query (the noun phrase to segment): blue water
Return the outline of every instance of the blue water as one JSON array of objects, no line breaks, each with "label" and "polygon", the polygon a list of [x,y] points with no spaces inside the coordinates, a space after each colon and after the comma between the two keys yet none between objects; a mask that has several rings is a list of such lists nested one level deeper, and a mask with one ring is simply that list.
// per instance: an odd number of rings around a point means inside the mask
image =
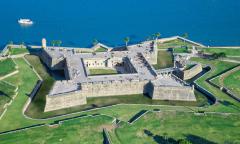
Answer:
[{"label": "blue water", "polygon": [[[31,0],[0,0],[0,45],[4,45],[9,41],[30,43],[33,44],[40,44],[42,37],[47,38],[48,42],[52,40],[62,40],[64,46],[90,46],[94,38],[111,46],[123,45],[123,38],[129,36],[132,43],[144,40],[154,33],[159,32],[165,37],[187,33],[189,34],[189,38],[207,45],[240,45],[240,0],[117,0]],[[32,26],[28,27],[22,27],[16,21],[20,18],[30,18],[36,23]]]}]

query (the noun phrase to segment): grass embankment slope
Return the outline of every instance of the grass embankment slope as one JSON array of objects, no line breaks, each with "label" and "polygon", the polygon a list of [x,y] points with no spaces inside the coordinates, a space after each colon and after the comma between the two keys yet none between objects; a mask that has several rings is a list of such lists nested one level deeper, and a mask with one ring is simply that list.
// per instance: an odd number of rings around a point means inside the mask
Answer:
[{"label": "grass embankment slope", "polygon": [[[2,113],[4,109],[3,109],[5,104],[9,102],[10,102],[11,98],[12,99],[16,92],[16,88],[18,88],[12,84],[7,82],[3,80],[0,80],[0,114]],[[0,61],[0,77],[4,77],[4,76],[13,72],[17,70],[17,68],[14,62],[11,58],[7,58],[9,59],[1,60]]]},{"label": "grass embankment slope", "polygon": [[228,56],[240,56],[240,47],[239,49],[233,48],[214,48],[208,47],[210,48],[202,48],[202,49],[204,53],[208,53],[212,54],[215,53],[219,53],[223,52],[224,53]]},{"label": "grass embankment slope", "polygon": [[9,106],[7,111],[3,117],[0,121],[1,122],[0,131],[2,131],[14,129],[22,127],[32,125],[30,124],[34,124],[37,122],[30,120],[26,120],[26,119],[22,114],[22,110],[27,100],[29,95],[33,89],[38,79],[34,72],[32,70],[26,63],[23,58],[20,58],[15,60],[16,62],[19,67],[19,72],[18,74],[8,78],[5,80],[7,81],[14,84],[18,85],[19,89],[18,90],[18,94],[10,106]]},{"label": "grass embankment slope", "polygon": [[65,144],[74,143],[82,143],[86,144],[101,143],[103,142],[103,133],[102,135],[103,128],[106,128],[111,126],[111,122],[113,119],[109,117],[103,116],[95,116],[97,117],[75,119],[63,122],[61,125],[49,127],[50,126],[45,126],[24,131],[10,134],[6,135],[0,136],[1,141],[0,143],[4,144],[15,143],[34,143],[38,144],[47,143],[67,143]]},{"label": "grass embankment slope", "polygon": [[124,123],[118,128],[111,132],[110,134],[114,143],[130,143],[128,144],[145,143],[151,144],[160,143],[165,143],[169,142],[172,143],[176,143],[180,139],[186,139],[191,142],[196,144],[209,143],[240,142],[240,133],[239,129],[240,125],[239,120],[240,116],[225,116],[212,114],[202,115],[194,115],[194,113],[176,112],[150,112],[142,117],[132,125]]},{"label": "grass embankment slope", "polygon": [[10,58],[6,58],[8,59],[0,60],[0,77],[4,76],[10,73],[15,71],[16,70],[16,66],[12,59]]},{"label": "grass embankment slope", "polygon": [[26,48],[11,48],[9,52],[11,56],[12,55],[16,55],[21,54],[29,53],[29,50]]},{"label": "grass embankment slope", "polygon": [[199,85],[206,89],[214,95],[218,99],[218,103],[215,105],[208,108],[208,110],[218,111],[223,112],[240,112],[240,103],[235,100],[222,92],[217,88],[216,88],[208,83],[207,80],[208,79],[217,75],[221,73],[238,65],[237,63],[234,63],[217,60],[211,60],[199,58],[191,58],[192,61],[196,61],[201,63],[204,65],[209,65],[211,68],[211,70],[196,81]]},{"label": "grass embankment slope", "polygon": [[39,57],[31,55],[26,55],[25,57],[27,60],[31,65],[37,72],[41,78],[42,78],[43,82],[40,88],[34,98],[32,102],[27,109],[26,114],[27,115],[31,115],[39,113],[42,113],[44,110],[46,100],[46,96],[50,91],[55,81],[53,77],[51,77],[47,70],[41,62],[39,58]]},{"label": "grass embankment slope", "polygon": [[239,97],[240,97],[240,70],[237,70],[239,71],[234,71],[236,72],[232,73],[223,79],[223,86],[229,89],[230,90]]}]

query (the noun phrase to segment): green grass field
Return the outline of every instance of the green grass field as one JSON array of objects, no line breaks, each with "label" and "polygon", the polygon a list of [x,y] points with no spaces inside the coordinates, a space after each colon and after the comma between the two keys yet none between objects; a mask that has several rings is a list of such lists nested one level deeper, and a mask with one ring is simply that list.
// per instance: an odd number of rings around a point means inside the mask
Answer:
[{"label": "green grass field", "polygon": [[203,144],[231,142],[240,143],[240,133],[239,129],[240,125],[239,120],[240,116],[225,116],[210,114],[205,115],[201,116],[194,115],[193,113],[175,112],[163,112],[157,113],[150,112],[141,118],[136,122],[132,125],[124,123],[118,128],[111,131],[110,135],[114,143],[120,143],[124,144],[126,143],[137,144],[144,143],[148,144],[163,143],[168,143],[166,142],[175,143],[180,139],[186,139],[191,142],[195,144]]},{"label": "green grass field", "polygon": [[185,46],[189,47],[187,48],[192,48],[193,44],[188,42],[184,42],[183,40],[177,39],[175,40],[173,40],[162,43],[158,43],[158,49],[162,49],[175,48],[179,48]]},{"label": "green grass field", "polygon": [[240,97],[240,72],[239,70],[237,71],[233,73],[232,73],[223,79],[223,83],[224,87],[228,88],[230,90],[236,95],[239,97]]},{"label": "green grass field", "polygon": [[173,67],[173,58],[172,53],[167,51],[161,51],[163,50],[159,51],[158,50],[158,55],[157,64],[152,66],[156,69],[161,69],[166,68]]},{"label": "green grass field", "polygon": [[94,51],[97,52],[106,52],[108,50],[106,48],[100,47]]},{"label": "green grass field", "polygon": [[67,121],[66,121],[61,124],[62,125],[49,127],[50,126],[45,126],[24,131],[0,136],[1,141],[0,143],[3,144],[18,143],[27,144],[32,143],[36,144],[51,143],[67,143],[65,144],[82,143],[87,144],[102,143],[103,141],[103,128],[106,128],[111,127],[111,122],[113,119],[109,117],[103,116],[95,116],[97,117],[85,118],[80,118]]},{"label": "green grass field", "polygon": [[211,48],[203,48],[202,50],[206,53],[211,53],[209,54],[215,53],[219,53],[223,52],[224,53],[228,56],[240,56],[240,49],[236,49],[226,48],[213,48],[209,47]]},{"label": "green grass field", "polygon": [[8,74],[16,70],[16,66],[12,59],[10,58],[4,60],[0,60],[0,77]]},{"label": "green grass field", "polygon": [[184,48],[174,48],[173,51],[175,53],[189,53],[189,50],[187,48],[183,47]]},{"label": "green grass field", "polygon": [[106,75],[113,74],[117,74],[117,71],[114,69],[89,69],[90,73],[90,76],[97,75]]},{"label": "green grass field", "polygon": [[27,53],[29,52],[29,50],[25,48],[12,48],[10,51],[11,56],[12,55],[15,55]]}]

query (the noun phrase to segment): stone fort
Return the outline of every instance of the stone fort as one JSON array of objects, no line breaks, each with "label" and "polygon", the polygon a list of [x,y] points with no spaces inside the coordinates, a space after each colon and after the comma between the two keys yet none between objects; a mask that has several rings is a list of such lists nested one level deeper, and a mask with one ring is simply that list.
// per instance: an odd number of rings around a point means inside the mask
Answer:
[{"label": "stone fort", "polygon": [[[89,97],[101,97],[114,96],[138,94],[146,94],[154,100],[164,100],[187,101],[196,101],[194,93],[194,88],[175,76],[170,72],[161,73],[154,69],[153,64],[157,64],[158,53],[156,41],[149,42],[128,46],[124,49],[116,48],[110,48],[102,44],[97,44],[95,47],[99,46],[107,48],[107,52],[83,52],[84,49],[70,48],[48,47],[44,43],[40,58],[51,70],[64,70],[66,80],[62,80],[56,81],[46,98],[45,112],[86,104]],[[118,74],[100,75],[90,75],[89,69],[97,69],[115,69]]]}]

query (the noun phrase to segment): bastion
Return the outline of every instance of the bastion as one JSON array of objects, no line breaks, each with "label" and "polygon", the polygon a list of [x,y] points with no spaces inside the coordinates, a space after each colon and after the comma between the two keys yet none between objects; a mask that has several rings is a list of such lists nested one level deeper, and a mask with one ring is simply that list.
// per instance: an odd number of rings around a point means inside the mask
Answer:
[{"label": "bastion", "polygon": [[[194,88],[183,81],[174,76],[171,72],[167,73],[159,73],[151,66],[157,63],[157,55],[158,51],[156,41],[144,42],[140,44],[132,45],[123,50],[119,50],[115,48],[105,47],[109,50],[105,52],[97,52],[83,53],[78,49],[54,47],[47,47],[43,48],[40,57],[43,62],[52,70],[64,70],[66,80],[56,81],[46,98],[45,112],[86,104],[89,97],[101,97],[125,95],[140,94],[145,94],[150,96],[154,100],[196,101],[194,93]],[[113,69],[117,71],[117,74],[101,75],[95,75],[93,76],[89,74],[89,69],[95,69],[93,68],[109,69]],[[105,46],[102,43],[97,45]]]}]

